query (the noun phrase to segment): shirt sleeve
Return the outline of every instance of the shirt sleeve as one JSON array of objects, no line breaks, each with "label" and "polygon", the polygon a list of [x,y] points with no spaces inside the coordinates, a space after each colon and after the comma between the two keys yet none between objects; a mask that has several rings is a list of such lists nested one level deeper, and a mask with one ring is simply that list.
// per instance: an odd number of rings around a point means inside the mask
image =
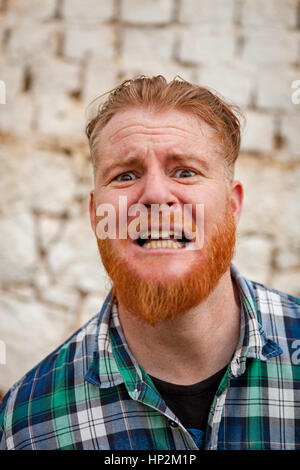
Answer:
[{"label": "shirt sleeve", "polygon": [[3,399],[0,405],[0,450],[7,450],[6,438],[5,433],[5,426],[4,422],[5,420],[6,404],[8,400],[10,394],[9,391]]},{"label": "shirt sleeve", "polygon": [[5,434],[2,428],[0,428],[0,451],[3,450],[7,450],[5,435]]}]

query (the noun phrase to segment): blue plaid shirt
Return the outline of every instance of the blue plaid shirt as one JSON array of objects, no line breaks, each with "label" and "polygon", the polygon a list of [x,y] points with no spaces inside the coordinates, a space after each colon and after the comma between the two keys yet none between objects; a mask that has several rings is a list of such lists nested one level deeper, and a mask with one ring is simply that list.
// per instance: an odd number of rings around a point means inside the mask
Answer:
[{"label": "blue plaid shirt", "polygon": [[39,449],[159,450],[234,449],[248,450],[265,449],[300,449],[300,303],[299,299],[241,277],[233,265],[230,271],[239,289],[241,304],[241,326],[239,343],[213,400],[203,442],[185,428],[165,403],[147,374],[137,363],[126,344],[116,311],[109,295],[104,304],[102,310],[60,347],[42,361],[11,388],[3,400],[0,412],[0,449]]}]

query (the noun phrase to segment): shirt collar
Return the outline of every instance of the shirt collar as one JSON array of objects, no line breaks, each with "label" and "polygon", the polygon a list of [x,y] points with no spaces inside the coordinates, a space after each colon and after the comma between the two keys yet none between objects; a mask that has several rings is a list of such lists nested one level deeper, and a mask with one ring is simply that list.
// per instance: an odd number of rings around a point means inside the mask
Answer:
[{"label": "shirt collar", "polygon": [[109,388],[124,383],[130,397],[135,400],[140,401],[154,408],[159,410],[175,421],[178,420],[172,411],[168,409],[164,401],[158,394],[151,380],[132,355],[126,342],[119,320],[118,311],[115,300],[110,293],[107,297],[99,314],[92,361],[90,366],[84,378],[89,382],[101,388]]},{"label": "shirt collar", "polygon": [[282,351],[278,344],[268,337],[264,331],[261,322],[261,316],[258,308],[253,290],[249,281],[242,276],[234,265],[231,265],[231,275],[238,288],[241,305],[241,312],[240,335],[239,341],[231,362],[231,374],[236,377],[241,375],[245,372],[247,358],[255,358],[264,361],[272,357],[279,355]]},{"label": "shirt collar", "polygon": [[[116,303],[110,293],[107,297],[99,314],[92,361],[85,377],[87,381],[102,388],[108,388],[124,383],[130,396],[135,399],[141,399],[141,395],[145,396],[147,387],[151,394],[151,381],[145,372],[132,355],[126,342],[119,320]],[[257,307],[254,294],[249,281],[242,277],[235,266],[231,264],[231,275],[238,288],[241,304],[241,320],[239,341],[231,362],[231,374],[235,377],[242,375],[245,371],[247,358],[256,358],[263,361],[282,353],[281,348],[272,340],[266,336],[261,324],[260,313]]]},{"label": "shirt collar", "polygon": [[102,388],[108,388],[124,383],[129,393],[133,398],[137,398],[141,389],[141,385],[144,380],[143,375],[145,374],[143,370],[132,355],[126,342],[119,320],[117,306],[115,300],[110,293],[109,293],[99,314],[95,339],[92,361],[85,377],[87,381]]}]

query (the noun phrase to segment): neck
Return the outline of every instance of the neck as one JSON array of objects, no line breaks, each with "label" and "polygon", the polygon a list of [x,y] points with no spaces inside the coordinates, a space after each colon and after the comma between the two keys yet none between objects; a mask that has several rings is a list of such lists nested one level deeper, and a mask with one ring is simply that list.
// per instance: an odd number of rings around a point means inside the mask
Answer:
[{"label": "neck", "polygon": [[129,312],[119,303],[119,311],[120,322],[128,345],[135,358],[148,374],[168,382],[187,385],[201,381],[217,372],[229,363],[235,350],[239,338],[240,324],[240,304],[238,290],[231,278],[229,269],[222,277],[217,285],[207,298],[198,305],[173,320],[163,320],[153,327]]}]

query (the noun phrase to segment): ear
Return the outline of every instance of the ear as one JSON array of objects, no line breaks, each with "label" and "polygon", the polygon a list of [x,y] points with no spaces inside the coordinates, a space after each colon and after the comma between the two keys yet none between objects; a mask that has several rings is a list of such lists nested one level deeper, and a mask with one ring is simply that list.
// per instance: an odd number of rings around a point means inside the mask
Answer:
[{"label": "ear", "polygon": [[241,182],[235,180],[231,183],[231,187],[230,200],[232,212],[235,220],[236,225],[238,224],[240,217],[242,209],[244,191]]},{"label": "ear", "polygon": [[95,228],[96,224],[95,217],[95,213],[94,196],[94,190],[92,190],[90,191],[89,208],[90,220],[93,232],[95,233]]}]

